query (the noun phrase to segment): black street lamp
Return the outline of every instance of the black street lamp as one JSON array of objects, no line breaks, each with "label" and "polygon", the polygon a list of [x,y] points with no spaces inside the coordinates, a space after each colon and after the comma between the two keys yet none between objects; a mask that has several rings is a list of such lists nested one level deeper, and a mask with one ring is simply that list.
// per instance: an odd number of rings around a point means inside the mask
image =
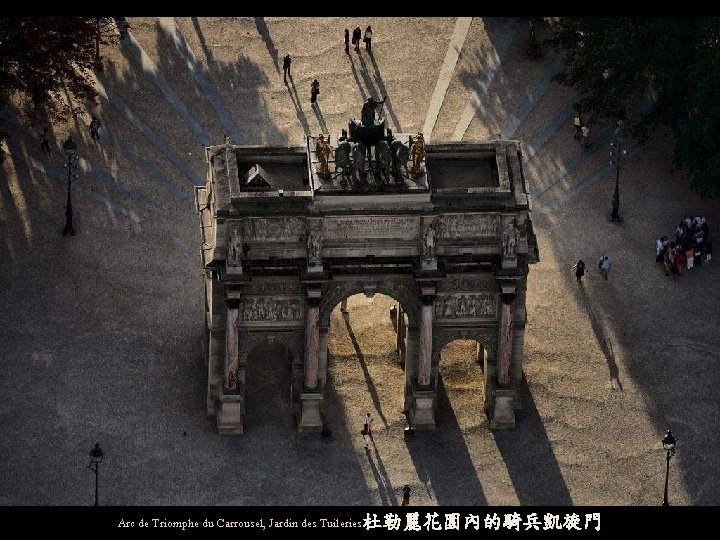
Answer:
[{"label": "black street lamp", "polygon": [[668,430],[666,436],[662,440],[663,449],[666,451],[666,476],[665,481],[664,496],[662,506],[669,506],[668,497],[669,464],[671,459],[675,454],[676,439],[672,436],[671,430]]},{"label": "black street lamp", "polygon": [[67,158],[66,166],[68,170],[67,199],[65,214],[66,218],[66,222],[63,231],[64,236],[69,233],[74,236],[75,232],[73,225],[73,214],[71,198],[71,189],[72,177],[77,178],[78,162],[79,158],[76,154],[77,150],[77,146],[71,136],[70,135],[62,146]]},{"label": "black street lamp", "polygon": [[610,143],[610,155],[612,159],[610,163],[616,167],[616,177],[615,188],[612,201],[612,208],[611,221],[616,222],[622,221],[619,215],[620,198],[619,189],[620,172],[622,159],[627,156],[627,151],[622,148],[625,132],[625,130],[621,120],[619,120],[617,128],[615,130],[615,141]]},{"label": "black street lamp", "polygon": [[94,467],[89,467],[94,471],[95,475],[95,506],[99,506],[98,497],[98,479],[99,473],[98,469],[100,462],[102,462],[104,455],[103,451],[100,447],[99,443],[96,443],[93,449],[91,449],[89,453],[90,457],[90,464],[94,464]]}]

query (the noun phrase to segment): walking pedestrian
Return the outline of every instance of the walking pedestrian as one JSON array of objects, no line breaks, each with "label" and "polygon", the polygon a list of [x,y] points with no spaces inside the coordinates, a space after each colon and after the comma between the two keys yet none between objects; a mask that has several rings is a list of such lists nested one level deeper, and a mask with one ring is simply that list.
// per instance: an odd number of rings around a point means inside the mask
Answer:
[{"label": "walking pedestrian", "polygon": [[320,91],[320,84],[318,80],[316,79],[315,78],[311,84],[311,103],[314,106],[317,101],[317,97]]},{"label": "walking pedestrian", "polygon": [[579,113],[577,113],[574,118],[574,122],[575,130],[574,138],[577,140],[581,139],[582,135],[582,121]]},{"label": "walking pedestrian", "polygon": [[45,127],[41,135],[41,151],[46,152],[48,155],[51,151],[49,140],[48,129],[49,128]]},{"label": "walking pedestrian", "polygon": [[289,54],[286,54],[283,60],[284,81],[287,82],[287,76],[290,75],[291,62],[291,58]]},{"label": "walking pedestrian", "polygon": [[365,423],[368,427],[368,433],[371,438],[372,438],[372,429],[373,419],[369,411],[368,413],[367,411],[365,419]]},{"label": "walking pedestrian", "polygon": [[363,428],[361,431],[361,435],[363,436],[365,449],[369,449],[370,441],[371,443],[369,427],[367,423],[365,423]]},{"label": "walking pedestrian", "polygon": [[576,278],[578,283],[578,284],[582,285],[582,277],[584,276],[585,270],[585,264],[582,260],[578,260],[578,262],[574,265]]},{"label": "walking pedestrian", "polygon": [[409,485],[405,484],[402,490],[403,495],[402,506],[406,506],[409,505],[410,497],[410,492],[411,490]]},{"label": "walking pedestrian", "polygon": [[97,117],[93,116],[89,126],[90,133],[93,140],[99,140],[99,130],[102,126],[102,123]]},{"label": "walking pedestrian", "polygon": [[365,30],[365,31],[363,40],[365,44],[365,47],[368,52],[371,52],[372,30],[371,26],[369,24]]},{"label": "walking pedestrian", "polygon": [[347,54],[349,54],[349,46],[350,42],[349,29],[346,28],[344,32],[344,36],[345,52]]},{"label": "walking pedestrian", "polygon": [[356,52],[360,52],[359,45],[362,36],[362,32],[361,28],[358,26],[353,30],[353,35],[352,42],[355,48]]},{"label": "walking pedestrian", "polygon": [[600,272],[606,281],[608,278],[609,273],[612,264],[609,256],[605,255],[599,260],[598,265]]},{"label": "walking pedestrian", "polygon": [[582,136],[581,145],[583,148],[587,148],[590,146],[589,139],[589,135],[590,131],[588,127],[584,125],[581,128]]}]

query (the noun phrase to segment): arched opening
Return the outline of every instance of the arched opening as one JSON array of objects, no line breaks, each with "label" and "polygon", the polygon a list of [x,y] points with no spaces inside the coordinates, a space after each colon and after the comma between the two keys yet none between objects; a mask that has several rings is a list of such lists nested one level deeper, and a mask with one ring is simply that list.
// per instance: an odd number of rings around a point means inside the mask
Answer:
[{"label": "arched opening", "polygon": [[245,430],[249,429],[254,431],[261,429],[292,431],[294,427],[291,411],[290,393],[292,373],[292,351],[281,341],[268,339],[256,344],[248,353],[245,371]]},{"label": "arched opening", "polygon": [[[404,367],[398,358],[396,325],[392,321],[391,313],[397,313],[399,302],[390,296],[378,293],[371,296],[356,294],[337,304],[331,313],[328,334],[327,376],[324,407],[324,420],[332,430],[344,426],[354,436],[362,427],[366,413],[370,412],[373,418],[373,429],[375,433],[394,428],[404,429],[405,419],[403,414],[405,379]],[[359,445],[361,439],[358,434],[357,439]]]},{"label": "arched opening", "polygon": [[481,344],[474,340],[464,339],[458,339],[447,343],[440,352],[438,379],[438,406],[437,415],[438,423],[456,423],[461,430],[477,428],[487,421],[484,408],[483,360],[486,353]]}]

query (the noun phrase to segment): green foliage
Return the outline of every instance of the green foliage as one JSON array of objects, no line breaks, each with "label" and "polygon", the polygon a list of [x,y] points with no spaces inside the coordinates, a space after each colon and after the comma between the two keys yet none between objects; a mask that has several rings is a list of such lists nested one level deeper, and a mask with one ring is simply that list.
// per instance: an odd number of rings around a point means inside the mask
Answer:
[{"label": "green foliage", "polygon": [[556,80],[577,90],[581,97],[577,105],[580,112],[597,119],[613,120],[626,111],[637,110],[644,99],[651,104],[628,126],[642,138],[661,125],[670,127],[675,140],[675,163],[687,172],[694,188],[704,195],[720,196],[720,86],[720,18],[674,17],[638,17],[592,18],[567,17],[556,19],[550,43],[566,51],[566,65]]}]

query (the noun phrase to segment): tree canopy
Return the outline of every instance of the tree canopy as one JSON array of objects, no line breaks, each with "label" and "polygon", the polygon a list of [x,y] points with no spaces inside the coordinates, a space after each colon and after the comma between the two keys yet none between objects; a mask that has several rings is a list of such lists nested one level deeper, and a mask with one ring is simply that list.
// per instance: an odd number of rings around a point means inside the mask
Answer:
[{"label": "tree canopy", "polygon": [[11,100],[19,107],[20,114],[32,120],[42,118],[56,120],[65,118],[69,111],[66,105],[69,98],[84,101],[97,95],[90,77],[93,70],[99,66],[99,45],[115,42],[117,33],[107,31],[112,18],[104,17],[0,17],[0,105]]},{"label": "tree canopy", "polygon": [[666,126],[672,131],[675,142],[675,164],[688,173],[692,186],[704,195],[720,196],[720,18],[686,17],[621,17],[603,18],[563,17],[554,21],[553,35],[549,42],[566,51],[566,64],[555,80],[575,89],[581,95],[577,105],[580,112],[602,119],[614,119],[624,116],[625,111],[638,111],[639,115],[630,115],[628,124],[636,135],[642,138],[659,126]]}]

